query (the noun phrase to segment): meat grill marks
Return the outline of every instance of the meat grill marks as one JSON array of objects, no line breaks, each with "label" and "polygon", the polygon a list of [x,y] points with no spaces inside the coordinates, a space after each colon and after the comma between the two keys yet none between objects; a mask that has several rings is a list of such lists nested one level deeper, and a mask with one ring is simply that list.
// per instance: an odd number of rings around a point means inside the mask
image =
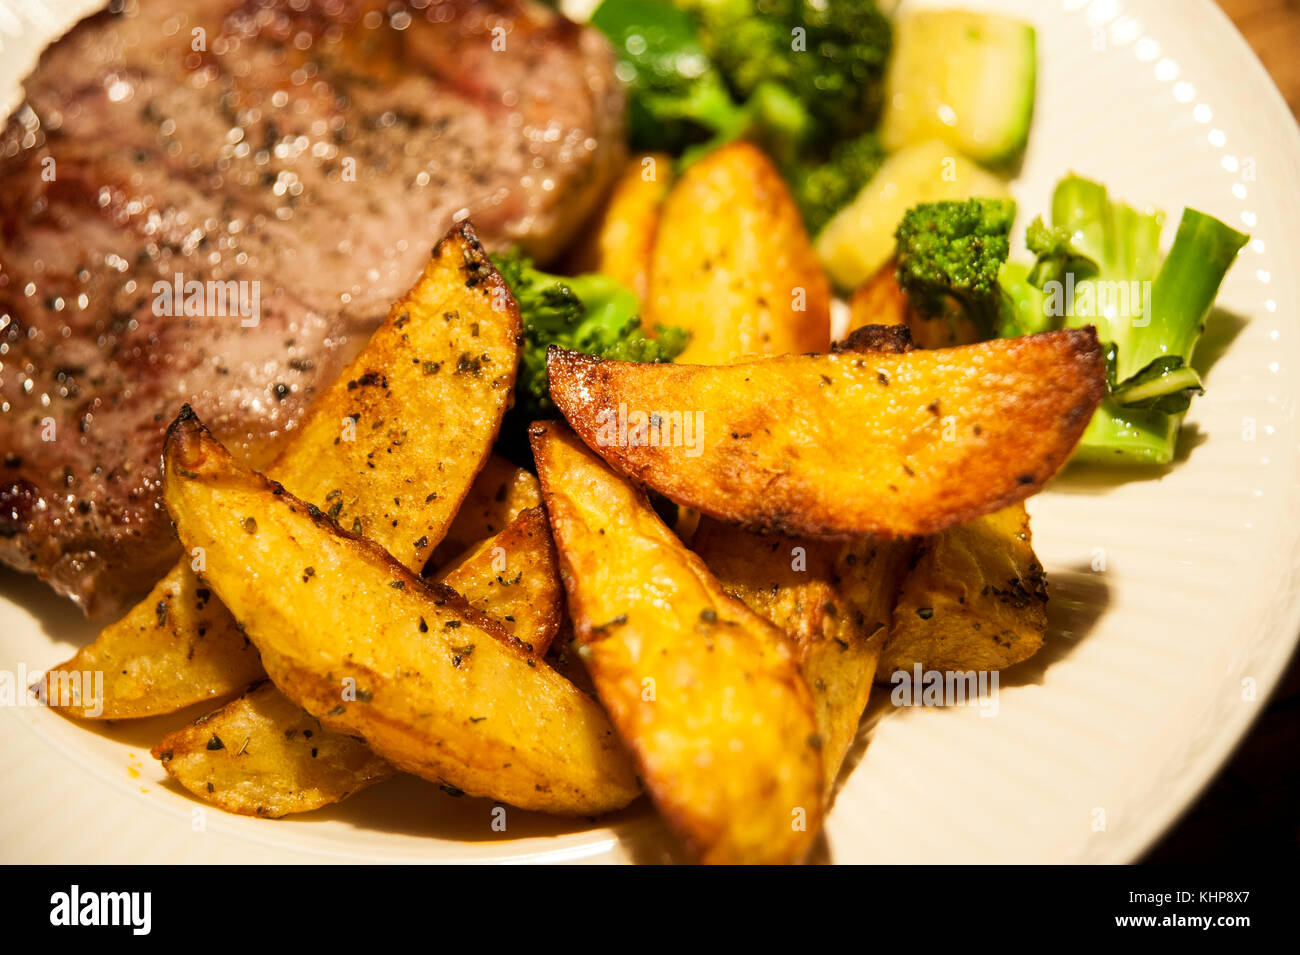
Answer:
[{"label": "meat grill marks", "polygon": [[[45,53],[0,143],[0,561],[41,575],[92,614],[114,613],[167,569],[179,552],[157,492],[163,429],[182,403],[189,401],[231,448],[259,467],[301,418],[317,386],[332,379],[418,273],[434,240],[455,220],[470,217],[489,248],[518,242],[543,259],[561,247],[604,189],[622,157],[622,99],[604,40],[537,5],[463,0],[398,5],[346,0],[153,2],[129,3],[84,21]],[[261,314],[255,327],[242,327],[239,316],[156,316],[154,284],[184,281],[258,283]]]}]

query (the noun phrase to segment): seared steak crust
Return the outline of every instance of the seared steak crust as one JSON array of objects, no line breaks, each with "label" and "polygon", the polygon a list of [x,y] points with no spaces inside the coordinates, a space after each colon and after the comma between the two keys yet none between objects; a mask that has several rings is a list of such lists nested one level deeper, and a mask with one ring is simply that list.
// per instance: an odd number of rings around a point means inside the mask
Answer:
[{"label": "seared steak crust", "polygon": [[[539,6],[508,0],[411,0],[407,5],[363,0],[141,0],[85,20],[44,54],[0,143],[0,562],[39,574],[92,614],[109,613],[148,588],[180,553],[158,493],[159,457],[166,422],[188,401],[229,447],[260,467],[299,420],[318,386],[333,378],[418,273],[432,244],[454,221],[469,217],[489,247],[520,243],[542,258],[557,252],[600,194],[621,158],[622,99],[604,40]],[[260,316],[187,314],[179,302],[160,306],[158,281],[173,285],[179,273],[185,282],[257,282]]]}]

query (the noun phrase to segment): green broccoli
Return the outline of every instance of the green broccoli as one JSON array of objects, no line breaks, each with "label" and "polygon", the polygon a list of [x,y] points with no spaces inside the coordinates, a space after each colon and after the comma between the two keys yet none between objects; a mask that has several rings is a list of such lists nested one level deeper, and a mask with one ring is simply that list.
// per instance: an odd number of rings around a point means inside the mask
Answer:
[{"label": "green broccoli", "polygon": [[949,200],[917,205],[905,213],[896,232],[897,282],[918,314],[927,317],[949,316],[951,307],[958,308],[984,337],[1009,337],[1043,330],[1048,324],[1042,293],[1027,281],[1029,268],[1007,262],[1010,245],[1009,237],[1016,210],[1014,201],[998,199],[973,199],[962,201]]},{"label": "green broccoli", "polygon": [[842,208],[851,202],[879,169],[885,158],[885,153],[875,132],[868,132],[835,148],[826,162],[808,167],[787,169],[787,176],[792,183],[795,197],[801,208],[809,233],[815,235]]},{"label": "green broccoli", "polygon": [[702,44],[740,98],[750,97],[764,84],[779,84],[804,106],[812,119],[807,144],[814,155],[827,156],[836,144],[855,138],[874,128],[880,116],[884,75],[892,44],[892,25],[873,0],[676,0],[679,6],[699,20]]},{"label": "green broccoli", "polygon": [[636,295],[613,279],[595,273],[569,278],[541,272],[526,258],[514,251],[491,258],[518,302],[525,338],[521,351],[513,416],[524,424],[555,413],[547,385],[546,354],[550,344],[616,360],[644,362],[670,361],[685,349],[688,335],[680,328],[657,327],[658,338],[650,338],[642,331]]},{"label": "green broccoli", "polygon": [[744,109],[734,101],[723,79],[699,43],[696,28],[691,18],[664,0],[606,0],[593,12],[590,23],[607,36],[619,57],[616,71],[628,94],[628,128],[632,147],[640,149],[664,149],[677,154],[693,144],[716,138],[729,139],[740,136],[750,120]]},{"label": "green broccoli", "polygon": [[1185,209],[1171,251],[1162,259],[1159,243],[1165,216],[1158,212],[1140,212],[1123,203],[1110,200],[1104,186],[1072,175],[1058,183],[1052,202],[1052,226],[1036,221],[1026,240],[1038,259],[1030,273],[1045,294],[1048,310],[1070,327],[1092,324],[1107,347],[1109,394],[1082,439],[1075,458],[1126,463],[1168,463],[1173,457],[1178,430],[1192,395],[1202,393],[1201,381],[1189,361],[1226,272],[1249,237],[1197,210]]}]

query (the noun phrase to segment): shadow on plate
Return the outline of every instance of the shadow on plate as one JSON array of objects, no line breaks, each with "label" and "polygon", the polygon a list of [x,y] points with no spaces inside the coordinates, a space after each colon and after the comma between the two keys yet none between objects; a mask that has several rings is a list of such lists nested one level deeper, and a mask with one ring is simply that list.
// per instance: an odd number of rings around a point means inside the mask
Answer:
[{"label": "shadow on plate", "polygon": [[7,601],[22,608],[34,618],[44,634],[55,642],[70,643],[80,646],[93,640],[106,621],[89,621],[72,601],[59,595],[48,585],[33,575],[19,573],[9,568],[0,568],[0,601]]},{"label": "shadow on plate", "polygon": [[[1043,646],[1032,658],[999,673],[999,688],[1041,684],[1048,669],[1068,657],[1083,639],[1090,634],[1110,603],[1109,587],[1104,577],[1085,565],[1050,572],[1049,579],[1048,626]],[[894,710],[888,686],[877,684],[870,698],[853,744],[846,756],[831,796],[831,808],[845,782],[865,756],[876,726]],[[833,862],[828,847],[822,839],[812,861],[827,863]]]},{"label": "shadow on plate", "polygon": [[1048,627],[1043,646],[1033,657],[1000,673],[999,687],[1010,687],[1041,684],[1048,669],[1068,657],[1083,639],[1089,635],[1110,603],[1109,586],[1104,575],[1093,571],[1085,564],[1051,572],[1048,577],[1049,599],[1047,606]]}]

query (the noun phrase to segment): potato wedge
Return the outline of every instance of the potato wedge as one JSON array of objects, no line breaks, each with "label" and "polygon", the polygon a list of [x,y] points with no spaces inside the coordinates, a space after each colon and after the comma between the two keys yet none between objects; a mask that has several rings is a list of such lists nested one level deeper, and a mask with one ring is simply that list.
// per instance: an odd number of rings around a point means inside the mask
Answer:
[{"label": "potato wedge", "polygon": [[645,317],[648,327],[677,325],[691,333],[691,342],[678,360],[690,364],[722,364],[747,356],[825,351],[830,343],[830,285],[807,236],[800,213],[778,171],[758,148],[740,141],[713,151],[688,169],[669,194],[659,223]]},{"label": "potato wedge", "polygon": [[[418,571],[441,539],[486,458],[512,392],[520,331],[518,311],[467,223],[452,229],[436,248],[417,284],[396,304],[360,354],[316,402],[268,473],[300,496],[318,505],[343,525],[376,541],[409,567]],[[258,656],[226,610],[195,579],[202,559],[186,556],[143,601],[58,669],[103,671],[106,677],[100,717],[108,719],[157,715],[236,693],[264,675]],[[66,713],[91,718],[96,707],[74,698]]]},{"label": "potato wedge", "polygon": [[855,291],[849,300],[850,316],[850,330],[869,325],[907,325],[915,346],[923,348],[941,348],[976,342],[981,338],[970,319],[954,311],[950,314],[931,318],[924,317],[911,308],[905,295],[898,287],[895,274],[897,264],[891,259]]},{"label": "potato wedge", "polygon": [[898,286],[895,276],[896,263],[891,259],[854,291],[848,302],[850,310],[850,330],[870,325],[892,326],[908,324],[909,304],[907,298]]},{"label": "potato wedge", "polygon": [[[194,795],[229,812],[267,817],[305,812],[334,803],[397,772],[358,739],[328,730],[270,683],[265,681],[218,710],[163,738],[151,751],[169,774]],[[507,528],[483,544],[489,560],[465,559],[439,579],[497,622],[512,638],[537,648],[539,657],[560,629],[562,593],[548,526],[539,508],[522,512]],[[498,582],[495,551],[500,548],[517,578],[511,586]]]},{"label": "potato wedge", "polygon": [[1064,463],[1104,393],[1104,361],[1092,327],[946,349],[899,353],[786,356],[721,367],[623,363],[552,348],[548,361],[550,392],[557,406],[586,443],[620,471],[682,505],[751,529],[816,537],[905,536],[938,532],[1024,499],[1043,485]]},{"label": "potato wedge", "polygon": [[506,527],[524,510],[541,506],[540,487],[534,474],[493,453],[475,479],[445,536],[432,555],[431,562],[434,567],[446,566]]},{"label": "potato wedge", "polygon": [[455,564],[440,574],[438,579],[463,596],[471,606],[499,620],[506,631],[537,658],[544,657],[563,620],[564,598],[553,542],[544,512],[538,506],[521,512],[504,530],[485,541]]},{"label": "potato wedge", "polygon": [[117,621],[105,627],[95,639],[54,670],[104,673],[103,700],[84,700],[75,692],[55,707],[67,715],[87,719],[126,719],[171,713],[200,702],[227,698],[266,676],[256,649],[239,630],[234,619],[191,568],[190,558],[185,558],[154,586],[148,597]]},{"label": "potato wedge", "polygon": [[1025,660],[1041,648],[1047,625],[1046,608],[1047,594],[1045,573],[1033,550],[1028,516],[1023,504],[1017,504],[923,540],[904,579],[878,669],[878,679],[885,683],[898,669],[910,673],[916,663],[924,670],[998,670]]},{"label": "potato wedge", "polygon": [[800,669],[813,695],[827,791],[831,788],[855,736],[867,703],[881,647],[885,640],[897,589],[914,542],[860,538],[844,542],[759,535],[709,519],[702,520],[691,545],[727,591],[746,603],[752,610],[781,627],[795,640]]},{"label": "potato wedge", "polygon": [[[916,663],[924,670],[982,670],[1006,668],[1031,656],[1042,646],[1047,623],[1045,607],[1047,596],[1045,573],[1033,550],[1029,518],[1022,502],[918,541],[900,590],[877,674],[884,683],[899,669],[910,672]],[[919,333],[924,340],[958,338],[962,343],[978,340],[973,328],[951,325],[941,319],[926,321],[907,308],[909,334],[890,336],[886,330],[869,324],[858,328],[837,349],[907,351]],[[871,284],[887,284],[880,277]]]},{"label": "potato wedge", "polygon": [[186,549],[203,548],[207,555],[205,578],[257,646],[268,674],[284,694],[334,731],[363,738],[374,752],[403,770],[473,795],[492,798],[524,808],[561,814],[590,815],[621,808],[637,796],[638,788],[630,761],[599,705],[510,639],[506,632],[445,585],[426,582],[371,541],[344,531],[326,515],[265,478],[239,466],[187,407],[170,428],[164,451],[164,499]]},{"label": "potato wedge", "polygon": [[164,737],[151,753],[174,779],[196,796],[228,812],[272,818],[308,811],[339,801],[364,788],[393,776],[397,770],[356,738],[324,729],[319,721],[283,695],[273,684],[266,680],[214,712]]},{"label": "potato wedge", "polygon": [[563,573],[580,651],[612,720],[631,749],[654,802],[699,860],[712,863],[792,862],[803,858],[820,823],[822,810],[822,764],[810,697],[785,634],[725,592],[700,559],[675,538],[640,493],[586,450],[568,428],[555,424],[535,424],[529,432]]},{"label": "potato wedge", "polygon": [[662,152],[632,156],[614,186],[603,208],[569,257],[569,274],[600,273],[615,279],[633,291],[643,304],[647,301],[654,244],[663,203],[672,181],[674,165],[672,157]]}]

